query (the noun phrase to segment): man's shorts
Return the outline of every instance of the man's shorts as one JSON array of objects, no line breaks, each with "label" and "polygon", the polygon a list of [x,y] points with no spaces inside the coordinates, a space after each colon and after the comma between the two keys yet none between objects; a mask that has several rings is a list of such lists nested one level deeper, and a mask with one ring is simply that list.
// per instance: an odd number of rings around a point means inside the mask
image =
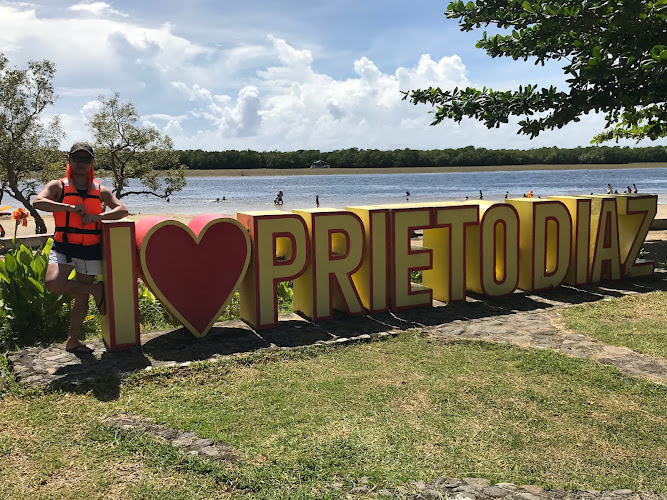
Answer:
[{"label": "man's shorts", "polygon": [[67,262],[67,256],[61,253],[52,248],[49,255],[49,264],[55,263],[74,266],[74,268],[78,274],[91,275],[95,276],[102,274],[102,269],[101,260],[88,260],[75,258],[71,258],[71,262]]}]

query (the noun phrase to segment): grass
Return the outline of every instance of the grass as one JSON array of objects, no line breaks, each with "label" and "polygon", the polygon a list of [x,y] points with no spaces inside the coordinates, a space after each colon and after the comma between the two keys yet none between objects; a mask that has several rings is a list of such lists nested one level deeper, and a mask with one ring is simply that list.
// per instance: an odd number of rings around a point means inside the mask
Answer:
[{"label": "grass", "polygon": [[561,310],[561,315],[564,320],[566,327],[588,336],[598,339],[608,344],[627,347],[641,353],[667,358],[667,292],[658,291],[639,295],[628,296],[618,299],[577,306]]},{"label": "grass", "polygon": [[[392,340],[334,349],[321,346],[290,352],[260,352],[218,363],[198,363],[187,369],[138,374],[121,383],[116,399],[99,397],[106,389],[110,395],[119,382],[109,381],[85,392],[10,394],[0,404],[0,498],[26,498],[111,496],[121,498],[224,498],[229,496],[255,498],[340,498],[332,484],[341,482],[347,492],[365,476],[379,488],[442,476],[459,477],[473,476],[553,488],[646,489],[667,493],[667,387],[626,376],[611,368],[545,351],[526,351],[510,347],[467,342],[440,344],[409,333]],[[234,465],[205,462],[140,433],[113,430],[100,423],[106,416],[127,412],[155,418],[158,422],[233,445],[244,457]]]}]

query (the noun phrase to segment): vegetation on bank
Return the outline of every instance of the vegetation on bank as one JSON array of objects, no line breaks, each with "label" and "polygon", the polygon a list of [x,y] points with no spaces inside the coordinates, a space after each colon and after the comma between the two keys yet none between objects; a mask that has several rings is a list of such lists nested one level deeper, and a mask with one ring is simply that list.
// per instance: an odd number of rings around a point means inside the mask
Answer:
[{"label": "vegetation on bank", "polygon": [[353,148],[323,152],[316,150],[302,150],[290,152],[261,152],[249,150],[210,151],[196,150],[178,151],[178,161],[192,170],[271,169],[309,168],[314,161],[323,160],[335,168],[375,168],[475,166],[526,165],[610,164],[667,162],[667,148],[663,146],[636,148],[613,146],[593,147],[565,149],[555,147],[524,150],[496,150],[468,146],[456,149],[427,150],[401,149],[385,151],[374,149],[363,149]]}]

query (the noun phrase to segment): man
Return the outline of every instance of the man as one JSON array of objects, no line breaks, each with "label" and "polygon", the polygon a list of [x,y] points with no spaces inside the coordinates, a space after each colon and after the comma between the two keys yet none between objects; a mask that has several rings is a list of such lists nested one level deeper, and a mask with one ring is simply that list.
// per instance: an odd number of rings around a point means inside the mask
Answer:
[{"label": "man", "polygon": [[[74,303],[71,312],[68,339],[65,347],[67,351],[76,354],[92,354],[92,348],[81,343],[78,338],[88,310],[88,298],[92,294],[101,315],[106,314],[106,307],[103,282],[94,282],[96,276],[101,274],[101,220],[119,220],[127,215],[128,211],[124,204],[118,200],[112,192],[94,179],[94,150],[88,142],[76,142],[69,151],[66,177],[49,182],[34,199],[33,206],[37,209],[54,213],[55,229],[54,241],[49,258],[45,281],[46,289],[59,294],[70,294],[74,296]],[[75,279],[69,279],[72,270],[76,270]],[[105,213],[102,204],[111,209]]]}]

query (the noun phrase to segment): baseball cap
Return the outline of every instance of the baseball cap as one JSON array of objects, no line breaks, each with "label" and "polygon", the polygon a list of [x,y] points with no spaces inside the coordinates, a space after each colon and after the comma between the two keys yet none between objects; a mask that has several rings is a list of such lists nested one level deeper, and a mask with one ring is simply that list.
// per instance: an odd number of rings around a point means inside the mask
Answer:
[{"label": "baseball cap", "polygon": [[72,146],[69,151],[69,155],[71,155],[78,151],[84,151],[88,153],[94,158],[94,153],[93,148],[89,143],[84,141],[79,141],[81,142],[75,142]]}]

